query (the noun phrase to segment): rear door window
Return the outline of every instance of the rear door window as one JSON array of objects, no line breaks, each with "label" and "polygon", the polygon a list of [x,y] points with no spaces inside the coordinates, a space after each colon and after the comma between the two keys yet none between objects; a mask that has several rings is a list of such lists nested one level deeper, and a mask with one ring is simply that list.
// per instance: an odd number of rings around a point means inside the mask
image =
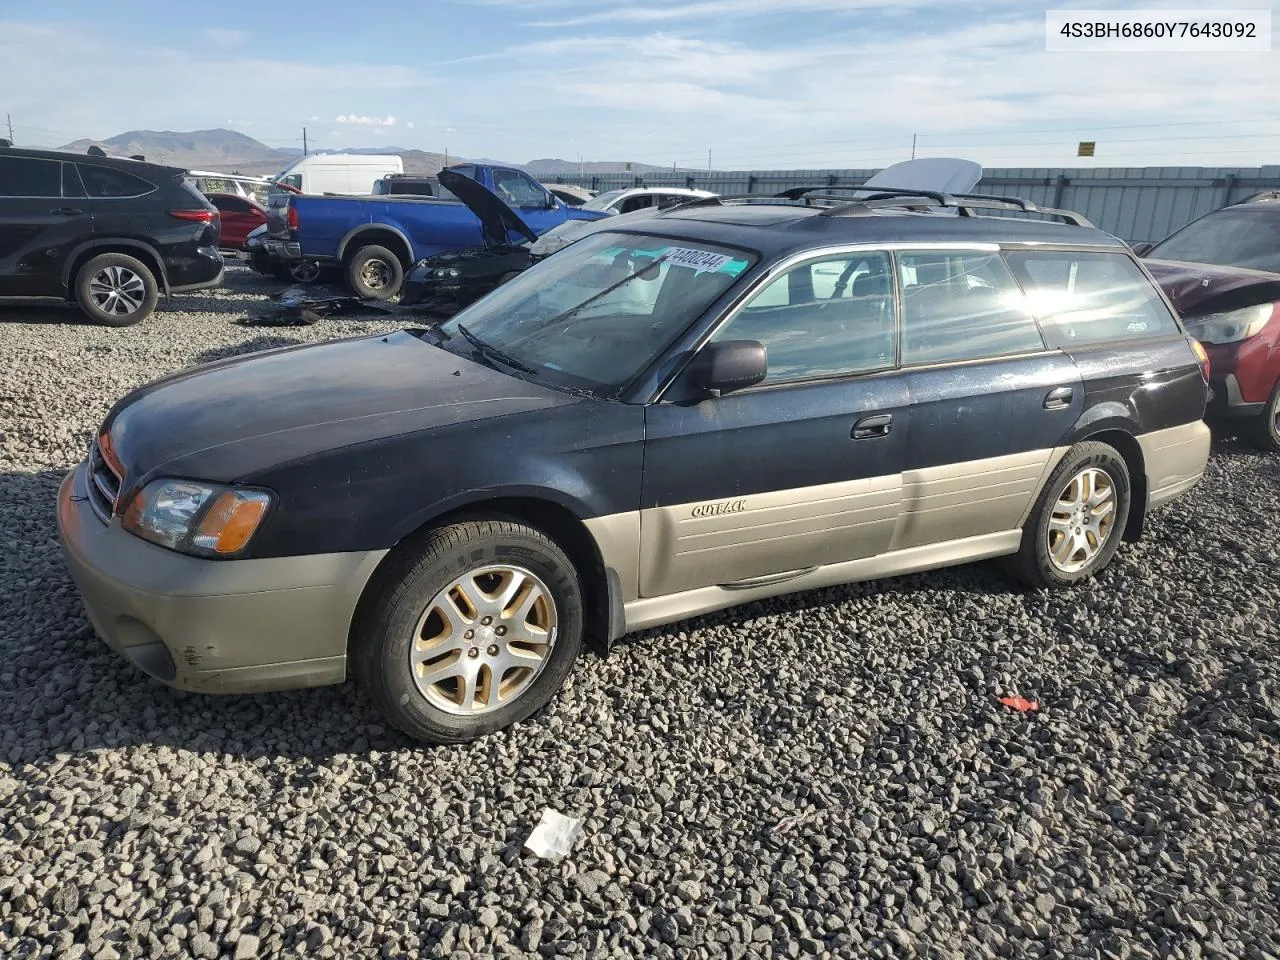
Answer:
[{"label": "rear door window", "polygon": [[0,196],[19,198],[33,197],[42,198],[57,198],[61,196],[61,170],[60,161],[21,157],[0,157]]},{"label": "rear door window", "polygon": [[1050,348],[1177,335],[1181,334],[1176,319],[1150,280],[1126,253],[1051,251],[1023,252],[1007,252],[1006,258],[1026,292],[1030,308],[1038,317]]},{"label": "rear door window", "polygon": [[925,251],[898,254],[898,267],[902,296],[902,361],[904,365],[942,363],[998,357],[1045,350],[1045,343],[1010,270],[996,252]]},{"label": "rear door window", "polygon": [[116,169],[87,164],[77,164],[89,198],[126,198],[142,196],[155,190],[155,185],[144,179]]}]

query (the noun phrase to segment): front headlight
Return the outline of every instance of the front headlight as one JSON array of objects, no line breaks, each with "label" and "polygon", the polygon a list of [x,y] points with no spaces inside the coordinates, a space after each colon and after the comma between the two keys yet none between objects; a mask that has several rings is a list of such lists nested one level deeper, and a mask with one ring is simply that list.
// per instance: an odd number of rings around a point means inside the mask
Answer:
[{"label": "front headlight", "polygon": [[241,553],[261,524],[272,502],[271,494],[265,491],[172,479],[158,479],[149,484],[133,498],[122,517],[123,528],[147,541],[176,551],[199,556],[228,558]]},{"label": "front headlight", "polygon": [[1188,330],[1200,341],[1216,344],[1223,344],[1243,341],[1259,334],[1272,318],[1274,304],[1268,303],[1240,309],[1208,315],[1187,321]]}]

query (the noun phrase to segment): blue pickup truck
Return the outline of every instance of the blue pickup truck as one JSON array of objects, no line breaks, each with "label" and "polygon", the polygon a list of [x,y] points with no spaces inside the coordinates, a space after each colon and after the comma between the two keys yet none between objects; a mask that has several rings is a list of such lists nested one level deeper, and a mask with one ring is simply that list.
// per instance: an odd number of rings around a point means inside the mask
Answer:
[{"label": "blue pickup truck", "polygon": [[567,206],[534,178],[521,170],[477,164],[458,164],[447,169],[478,182],[519,216],[498,219],[448,193],[436,198],[383,196],[356,197],[282,194],[274,198],[269,211],[269,231],[264,246],[268,254],[287,262],[307,261],[323,267],[340,267],[348,288],[364,299],[388,299],[398,294],[409,267],[424,258],[475,247],[515,245],[533,239],[565,221],[600,219],[608,214]]}]

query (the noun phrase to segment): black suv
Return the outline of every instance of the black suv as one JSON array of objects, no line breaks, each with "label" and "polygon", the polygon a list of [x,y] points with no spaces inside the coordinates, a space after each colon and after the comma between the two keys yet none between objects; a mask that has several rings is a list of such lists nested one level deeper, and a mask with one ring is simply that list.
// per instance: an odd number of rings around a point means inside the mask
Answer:
[{"label": "black suv", "polygon": [[75,301],[84,313],[100,323],[120,327],[135,324],[150,315],[160,295],[219,285],[223,274],[223,260],[218,250],[220,224],[217,210],[186,180],[182,169],[132,160],[0,146],[0,298],[53,298]]},{"label": "black suv", "polygon": [[428,741],[463,741],[527,717],[558,690],[586,638],[604,645],[623,634],[772,595],[998,557],[1029,585],[1066,588],[1106,567],[1123,540],[1137,539],[1149,511],[1192,488],[1203,475],[1209,451],[1204,354],[1126,245],[1073,215],[1012,200],[898,191],[853,202],[802,194],[757,202],[716,197],[592,234],[550,256],[439,326],[276,350],[195,367],[136,390],[112,407],[86,460],[63,483],[57,509],[63,551],[92,621],[107,643],[151,675],[184,689],[232,693],[341,682],[350,667],[393,723]]}]

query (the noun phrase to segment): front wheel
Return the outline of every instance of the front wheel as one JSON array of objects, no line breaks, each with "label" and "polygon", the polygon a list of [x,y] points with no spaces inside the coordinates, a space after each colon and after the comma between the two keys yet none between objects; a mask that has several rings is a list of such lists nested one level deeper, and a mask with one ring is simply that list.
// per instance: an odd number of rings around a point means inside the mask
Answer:
[{"label": "front wheel", "polygon": [[407,552],[374,586],[353,640],[354,671],[360,683],[390,722],[411,736],[430,743],[459,743],[483,736],[527,718],[543,706],[565,682],[580,649],[584,622],[582,590],[577,572],[565,553],[540,531],[508,520],[462,522],[431,532],[417,549]]},{"label": "front wheel", "polygon": [[1034,587],[1061,588],[1072,586],[1100,572],[1115,556],[1128,521],[1131,501],[1131,478],[1123,457],[1111,445],[1089,440],[1071,448],[1050,476],[1025,526],[1019,552],[1006,560],[1010,574]]},{"label": "front wheel", "polygon": [[370,245],[359,248],[347,262],[347,285],[357,297],[368,300],[389,300],[399,292],[404,280],[404,269],[398,258],[392,251],[378,245]]}]

